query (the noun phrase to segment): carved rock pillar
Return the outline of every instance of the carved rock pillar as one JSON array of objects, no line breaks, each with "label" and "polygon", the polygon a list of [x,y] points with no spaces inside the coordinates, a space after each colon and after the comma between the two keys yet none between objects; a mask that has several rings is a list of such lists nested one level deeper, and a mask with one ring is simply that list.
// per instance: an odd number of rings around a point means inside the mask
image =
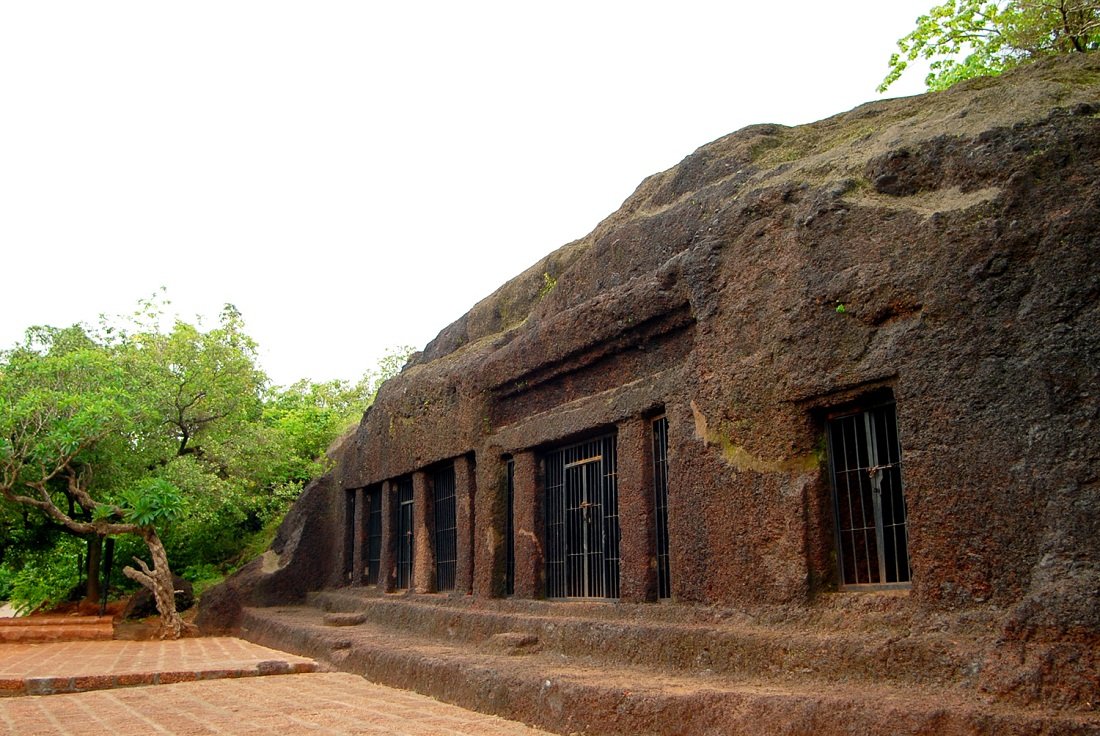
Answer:
[{"label": "carved rock pillar", "polygon": [[473,593],[482,597],[502,597],[505,593],[505,555],[506,473],[506,462],[501,459],[501,453],[494,448],[490,448],[487,452],[479,454],[476,469],[476,482],[477,490],[473,503],[475,524],[472,530],[473,558]]},{"label": "carved rock pillar", "polygon": [[352,542],[353,546],[352,555],[352,566],[351,585],[361,585],[363,580],[364,564],[365,528],[364,489],[360,487],[354,490],[354,505]]},{"label": "carved rock pillar", "polygon": [[474,507],[476,496],[476,483],[474,463],[471,456],[463,456],[454,461],[455,487],[457,552],[455,586],[456,594],[467,594],[471,592],[473,580]]},{"label": "carved rock pillar", "polygon": [[539,462],[533,452],[522,452],[514,456],[515,550],[515,596],[521,598],[539,598],[544,596],[544,578],[545,564],[543,548],[544,525],[543,520],[544,483]]},{"label": "carved rock pillar", "polygon": [[379,585],[384,592],[393,592],[396,588],[396,517],[397,511],[396,484],[388,480],[382,484],[382,492],[381,545],[379,571]]},{"label": "carved rock pillar", "polygon": [[641,602],[656,599],[656,557],[653,514],[654,501],[652,435],[649,421],[642,418],[631,418],[618,424],[617,445],[617,472],[620,532],[620,599],[624,602]]},{"label": "carved rock pillar", "polygon": [[428,474],[423,471],[417,471],[412,474],[413,490],[413,533],[414,541],[412,582],[410,588],[419,593],[435,592],[435,558],[432,540],[433,520],[433,497]]}]

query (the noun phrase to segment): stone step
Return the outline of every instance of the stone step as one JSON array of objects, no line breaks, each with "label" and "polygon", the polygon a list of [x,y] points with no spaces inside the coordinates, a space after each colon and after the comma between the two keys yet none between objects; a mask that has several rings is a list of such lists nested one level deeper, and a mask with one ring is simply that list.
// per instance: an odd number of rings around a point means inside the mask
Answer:
[{"label": "stone step", "polygon": [[1018,707],[990,702],[976,692],[916,684],[902,685],[836,678],[826,685],[799,672],[775,672],[767,676],[739,677],[704,669],[675,673],[637,665],[610,665],[594,651],[588,658],[539,649],[522,635],[491,636],[479,644],[463,641],[445,642],[368,620],[355,625],[345,619],[338,625],[325,624],[326,612],[310,606],[245,609],[241,634],[251,640],[303,654],[387,685],[414,690],[460,706],[517,720],[557,733],[682,735],[743,734],[750,736],[779,733],[833,735],[983,734],[1069,736],[1100,733],[1100,717],[1092,713],[1069,713]]},{"label": "stone step", "polygon": [[929,685],[974,687],[981,659],[981,643],[962,632],[894,625],[858,629],[819,619],[794,621],[693,607],[505,600],[486,601],[438,596],[382,596],[354,588],[310,594],[310,604],[329,613],[340,613],[444,643],[474,646],[505,634],[532,637],[540,650],[567,656],[597,658],[611,665],[645,666],[673,672],[709,672],[734,676],[822,678]]},{"label": "stone step", "polygon": [[201,638],[159,641],[117,641],[19,642],[0,645],[0,696],[52,695],[126,687],[242,677],[306,673],[316,671],[317,665],[312,659],[274,650],[233,637],[206,637]]},{"label": "stone step", "polygon": [[46,615],[9,618],[0,618],[0,643],[23,642],[51,642],[105,640],[112,640],[114,632],[113,618],[109,616],[81,616],[64,615],[52,616]]}]

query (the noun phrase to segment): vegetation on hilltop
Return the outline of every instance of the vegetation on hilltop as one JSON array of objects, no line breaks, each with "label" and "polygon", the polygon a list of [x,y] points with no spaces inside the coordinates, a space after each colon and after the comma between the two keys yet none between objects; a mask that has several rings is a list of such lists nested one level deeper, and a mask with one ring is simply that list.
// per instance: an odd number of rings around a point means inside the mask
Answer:
[{"label": "vegetation on hilltop", "polygon": [[917,18],[915,29],[898,41],[899,51],[890,57],[888,73],[878,90],[883,92],[906,71],[910,62],[920,59],[932,60],[926,82],[928,90],[943,90],[962,80],[980,76],[996,75],[1023,62],[1051,55],[1094,51],[1100,48],[1100,0],[948,0]]}]

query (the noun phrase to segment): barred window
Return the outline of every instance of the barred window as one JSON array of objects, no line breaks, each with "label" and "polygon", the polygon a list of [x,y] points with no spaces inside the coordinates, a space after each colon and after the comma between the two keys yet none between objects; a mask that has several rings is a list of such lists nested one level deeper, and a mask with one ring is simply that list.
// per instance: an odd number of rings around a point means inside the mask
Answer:
[{"label": "barred window", "polygon": [[906,508],[901,477],[901,454],[894,402],[830,417],[828,424],[828,437],[842,587],[907,587],[911,579]]}]

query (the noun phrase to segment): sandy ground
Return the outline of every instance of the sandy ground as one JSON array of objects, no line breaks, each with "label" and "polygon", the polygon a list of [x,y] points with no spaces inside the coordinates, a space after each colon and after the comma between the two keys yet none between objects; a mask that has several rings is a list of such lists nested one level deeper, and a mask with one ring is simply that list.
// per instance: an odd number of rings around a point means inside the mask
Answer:
[{"label": "sandy ground", "polygon": [[6,602],[0,602],[0,618],[11,618],[16,616],[15,608]]}]

